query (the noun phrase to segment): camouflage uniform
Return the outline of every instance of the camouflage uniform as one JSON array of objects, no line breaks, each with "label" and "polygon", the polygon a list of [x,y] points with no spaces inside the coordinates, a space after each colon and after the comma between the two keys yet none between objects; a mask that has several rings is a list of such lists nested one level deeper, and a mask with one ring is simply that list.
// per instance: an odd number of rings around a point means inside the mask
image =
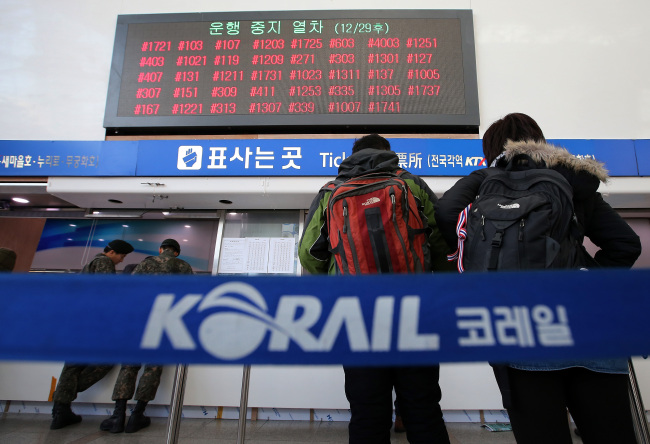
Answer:
[{"label": "camouflage uniform", "polygon": [[141,263],[137,265],[132,274],[152,274],[156,275],[167,274],[193,274],[192,267],[185,261],[174,256],[172,252],[168,250],[164,250],[159,256],[151,256],[144,259]]},{"label": "camouflage uniform", "polygon": [[[86,390],[107,375],[115,365],[100,365],[68,364],[66,363],[63,368],[53,395],[53,401],[69,404],[76,399],[78,393]],[[82,273],[115,274],[115,266],[112,260],[102,253],[95,255],[92,261],[84,266]]]},{"label": "camouflage uniform", "polygon": [[102,274],[116,274],[115,266],[113,262],[109,257],[102,253],[99,253],[94,257],[92,261],[85,265],[81,272],[81,273]]},{"label": "camouflage uniform", "polygon": [[[159,365],[146,364],[142,374],[139,380],[136,393],[135,384],[138,372],[141,367],[141,364],[129,365],[124,364],[121,368],[113,391],[112,400],[116,401],[120,399],[131,399],[135,395],[134,400],[148,402],[154,399],[159,385],[163,367]],[[157,256],[151,256],[144,259],[141,263],[137,265],[132,274],[150,274],[154,275],[173,274],[193,274],[192,267],[185,261],[174,256],[172,252],[168,250],[164,250]]]}]

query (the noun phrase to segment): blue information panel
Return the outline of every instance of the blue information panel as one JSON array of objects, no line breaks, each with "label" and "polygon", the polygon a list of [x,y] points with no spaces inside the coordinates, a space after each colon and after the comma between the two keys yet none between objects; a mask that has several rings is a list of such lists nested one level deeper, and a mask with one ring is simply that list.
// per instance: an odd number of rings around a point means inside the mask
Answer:
[{"label": "blue information panel", "polygon": [[594,159],[604,163],[609,172],[609,176],[636,176],[639,174],[635,152],[635,140],[605,140],[599,139],[593,140],[571,139],[564,139],[562,140],[549,140],[550,143],[563,147],[576,156]]},{"label": "blue information panel", "polygon": [[[263,176],[336,176],[340,164],[350,154],[354,139],[229,139],[201,140],[164,140],[85,142],[45,141],[0,141],[0,176],[144,176]],[[480,139],[414,139],[396,138],[390,140],[393,150],[398,154],[400,167],[420,176],[464,176],[475,170],[486,166]],[[611,176],[638,176],[640,168],[647,173],[650,169],[647,140],[599,140],[563,139],[550,141],[579,157],[589,157],[604,163]]]},{"label": "blue information panel", "polygon": [[635,149],[639,170],[639,176],[650,176],[650,140],[636,140],[635,143]]},{"label": "blue information panel", "polygon": [[92,141],[6,141],[0,141],[0,176],[125,176],[134,176],[135,172],[138,145],[138,141],[116,141],[112,142]]},{"label": "blue information panel", "polygon": [[[354,139],[294,139],[227,140],[141,141],[139,145],[137,176],[176,176],[180,175],[197,176],[335,176],[342,161],[350,155]],[[391,139],[392,148],[400,158],[400,167],[424,176],[463,176],[484,165],[480,140]]]}]

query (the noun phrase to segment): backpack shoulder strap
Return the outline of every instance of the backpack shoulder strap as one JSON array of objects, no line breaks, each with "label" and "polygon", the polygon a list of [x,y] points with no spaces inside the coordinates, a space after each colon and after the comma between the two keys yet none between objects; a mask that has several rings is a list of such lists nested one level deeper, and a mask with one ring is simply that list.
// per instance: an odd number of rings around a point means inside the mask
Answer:
[{"label": "backpack shoulder strap", "polygon": [[326,184],[321,187],[321,191],[332,191],[337,185],[336,181],[333,180],[326,183]]}]

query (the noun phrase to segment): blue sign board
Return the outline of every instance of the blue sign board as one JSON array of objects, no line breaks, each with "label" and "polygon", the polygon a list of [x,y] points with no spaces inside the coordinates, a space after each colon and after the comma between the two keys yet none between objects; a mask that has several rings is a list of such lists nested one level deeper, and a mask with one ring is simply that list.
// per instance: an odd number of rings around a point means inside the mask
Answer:
[{"label": "blue sign board", "polygon": [[603,162],[612,177],[619,176],[638,176],[638,171],[634,140],[611,140],[597,139],[593,140],[573,139],[562,139],[558,140],[549,140],[549,143],[566,148],[569,152],[578,157],[582,157],[591,158]]},{"label": "blue sign board", "polygon": [[[86,176],[90,177],[113,176],[204,176],[238,176],[265,177],[336,176],[340,163],[350,154],[354,139],[220,139],[214,140],[197,139],[193,140],[163,140],[84,142],[46,141],[0,141],[0,176]],[[480,139],[453,139],[393,138],[390,145],[400,158],[400,167],[423,177],[450,176],[461,177],[486,166]],[[604,163],[611,176],[638,176],[640,170],[650,171],[650,157],[647,153],[647,140],[603,140],[559,139],[549,141],[563,147],[576,156],[593,158]]]},{"label": "blue sign board", "polygon": [[[137,176],[336,176],[341,161],[351,154],[354,139],[223,139],[225,140],[141,141],[139,145]],[[411,139],[392,139],[392,148],[400,158],[400,167],[422,176],[464,176],[482,165],[481,140]]]},{"label": "blue sign board", "polygon": [[636,140],[635,143],[635,148],[640,176],[650,176],[650,140]]},{"label": "blue sign board", "polygon": [[135,164],[138,145],[138,141],[116,141],[112,142],[90,141],[0,141],[0,176],[90,176],[135,176]]}]

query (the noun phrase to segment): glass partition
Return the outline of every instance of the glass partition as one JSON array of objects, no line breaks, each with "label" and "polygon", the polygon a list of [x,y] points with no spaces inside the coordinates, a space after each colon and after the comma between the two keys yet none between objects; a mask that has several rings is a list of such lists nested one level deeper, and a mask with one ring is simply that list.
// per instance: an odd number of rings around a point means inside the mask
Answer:
[{"label": "glass partition", "polygon": [[97,254],[102,252],[107,243],[114,239],[122,239],[132,244],[135,249],[117,268],[118,273],[128,264],[137,264],[148,256],[157,255],[160,244],[165,238],[175,238],[181,246],[180,258],[188,262],[196,274],[209,274],[212,269],[213,254],[216,237],[218,221],[214,220],[181,219],[173,220],[109,220],[87,219],[47,219],[32,264],[32,271],[67,272],[77,272]]}]

